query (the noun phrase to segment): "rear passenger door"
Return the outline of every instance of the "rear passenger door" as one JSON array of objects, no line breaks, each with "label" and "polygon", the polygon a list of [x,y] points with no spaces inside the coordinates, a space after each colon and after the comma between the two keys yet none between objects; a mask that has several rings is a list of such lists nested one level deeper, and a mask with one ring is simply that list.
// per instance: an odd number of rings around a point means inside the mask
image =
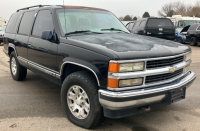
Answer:
[{"label": "rear passenger door", "polygon": [[28,46],[28,52],[29,66],[33,71],[37,71],[39,73],[43,73],[40,75],[47,75],[44,73],[49,73],[47,74],[51,76],[52,80],[54,76],[55,78],[55,73],[57,73],[59,72],[56,72],[57,68],[56,62],[57,48],[58,44],[53,42],[54,41],[50,41],[42,39],[41,40],[42,32],[45,31],[54,31],[54,27],[51,10],[45,9],[43,10],[39,10],[37,14],[36,18],[33,25],[31,34],[29,39]]},{"label": "rear passenger door", "polygon": [[17,33],[15,37],[14,41],[16,48],[18,56],[18,59],[21,61],[19,62],[23,61],[22,62],[21,64],[25,66],[27,65],[27,58],[28,60],[27,51],[27,46],[30,30],[33,20],[35,11],[26,11],[28,12],[24,12],[24,14],[23,14],[18,28]]}]

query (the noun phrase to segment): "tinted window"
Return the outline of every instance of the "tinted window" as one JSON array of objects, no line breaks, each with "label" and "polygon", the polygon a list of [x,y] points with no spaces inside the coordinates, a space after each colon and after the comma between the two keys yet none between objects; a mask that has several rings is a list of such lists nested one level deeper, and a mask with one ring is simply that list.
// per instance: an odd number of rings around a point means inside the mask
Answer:
[{"label": "tinted window", "polygon": [[146,23],[146,21],[142,21],[140,25],[141,27],[145,27]]},{"label": "tinted window", "polygon": [[190,26],[189,30],[196,30],[196,29],[198,25],[196,24]]},{"label": "tinted window", "polygon": [[167,19],[149,19],[147,25],[149,27],[166,27],[173,26],[173,22],[172,24],[171,20]]},{"label": "tinted window", "polygon": [[48,30],[53,31],[54,28],[52,18],[51,11],[49,10],[40,10],[38,14],[35,21],[32,33],[32,35],[41,37],[43,31],[47,31]]},{"label": "tinted window", "polygon": [[129,26],[129,28],[127,29],[131,30],[134,24],[135,23],[130,23]]},{"label": "tinted window", "polygon": [[140,25],[140,21],[138,22],[136,22],[135,27],[136,27]]},{"label": "tinted window", "polygon": [[200,30],[200,26],[199,26],[197,30]]},{"label": "tinted window", "polygon": [[6,32],[10,33],[14,33],[17,22],[21,13],[19,12],[15,13],[11,16],[11,17],[8,23],[6,30]]},{"label": "tinted window", "polygon": [[26,12],[24,13],[22,18],[21,21],[18,32],[20,34],[25,34],[25,35],[29,34],[31,24],[32,24],[33,17],[34,15],[34,11],[30,11],[32,12]]}]

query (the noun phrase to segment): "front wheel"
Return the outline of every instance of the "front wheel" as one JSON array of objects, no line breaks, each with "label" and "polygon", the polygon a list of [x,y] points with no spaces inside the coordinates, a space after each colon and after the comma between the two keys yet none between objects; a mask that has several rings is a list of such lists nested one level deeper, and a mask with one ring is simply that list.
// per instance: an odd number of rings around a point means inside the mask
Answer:
[{"label": "front wheel", "polygon": [[98,86],[94,78],[91,74],[86,72],[80,71],[81,72],[76,72],[69,75],[64,81],[61,90],[61,100],[63,108],[69,120],[73,123],[84,128],[93,128],[100,124],[101,124],[103,117],[103,113],[102,108],[99,102],[98,95]]},{"label": "front wheel", "polygon": [[182,40],[183,39],[179,37],[178,40],[179,43],[183,43]]}]

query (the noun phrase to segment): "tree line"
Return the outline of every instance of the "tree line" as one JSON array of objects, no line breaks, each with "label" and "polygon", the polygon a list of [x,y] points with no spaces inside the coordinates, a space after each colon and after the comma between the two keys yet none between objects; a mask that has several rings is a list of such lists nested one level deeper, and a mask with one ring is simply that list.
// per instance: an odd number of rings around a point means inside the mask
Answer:
[{"label": "tree line", "polygon": [[182,2],[178,1],[174,2],[170,2],[166,4],[164,4],[158,12],[158,15],[162,17],[172,17],[172,15],[176,15],[189,16],[194,17],[192,16],[199,17],[200,17],[200,1],[197,1],[193,4],[186,4]]},{"label": "tree line", "polygon": [[[134,16],[134,17],[130,15],[126,15],[125,17],[119,17],[119,20],[122,21],[133,21],[141,18],[139,17],[141,16]],[[142,17],[143,18],[150,17],[149,13],[147,12],[145,12]]]}]

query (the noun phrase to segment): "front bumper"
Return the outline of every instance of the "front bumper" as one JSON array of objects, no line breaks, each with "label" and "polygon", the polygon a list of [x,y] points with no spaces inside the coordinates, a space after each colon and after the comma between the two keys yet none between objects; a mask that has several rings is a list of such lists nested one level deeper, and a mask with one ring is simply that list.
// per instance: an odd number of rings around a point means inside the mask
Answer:
[{"label": "front bumper", "polygon": [[[129,114],[136,114],[134,113],[123,113],[123,115],[118,115],[120,114],[120,110],[122,110],[135,107],[139,107],[149,105],[153,103],[163,103],[167,104],[166,101],[169,91],[173,91],[172,90],[185,87],[186,88],[190,87],[191,83],[192,84],[196,77],[196,74],[193,72],[188,72],[188,73],[185,77],[168,84],[160,85],[152,87],[146,87],[145,89],[141,89],[128,91],[115,92],[115,91],[104,90],[100,89],[99,92],[99,100],[101,105],[103,106],[104,110],[111,111],[117,111],[118,116],[117,118],[123,117],[128,115]],[[104,113],[105,116],[114,118],[112,117],[115,115],[109,116],[110,115]]]}]

